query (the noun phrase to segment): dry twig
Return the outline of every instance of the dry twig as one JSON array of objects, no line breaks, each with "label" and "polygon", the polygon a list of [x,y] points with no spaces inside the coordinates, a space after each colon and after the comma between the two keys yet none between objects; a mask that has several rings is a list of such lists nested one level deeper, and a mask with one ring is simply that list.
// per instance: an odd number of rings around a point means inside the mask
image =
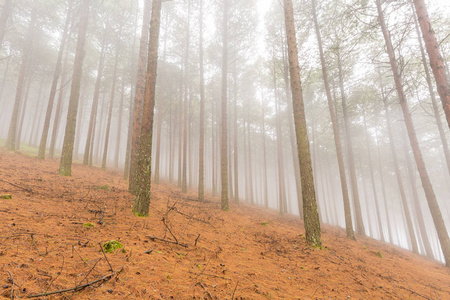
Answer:
[{"label": "dry twig", "polygon": [[155,240],[164,242],[173,244],[178,245],[183,247],[188,248],[188,245],[173,241],[159,238],[155,236],[147,236],[150,240],[155,241]]}]

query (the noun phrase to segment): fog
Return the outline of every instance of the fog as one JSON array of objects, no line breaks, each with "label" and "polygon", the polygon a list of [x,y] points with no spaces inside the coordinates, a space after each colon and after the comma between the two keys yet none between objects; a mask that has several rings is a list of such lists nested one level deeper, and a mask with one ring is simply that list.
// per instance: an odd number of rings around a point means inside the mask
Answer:
[{"label": "fog", "polygon": [[[416,243],[418,253],[445,262],[441,247],[411,146],[389,62],[374,0],[352,6],[352,1],[328,0],[318,3],[317,10],[333,103],[342,147],[354,229],[357,223],[353,187],[357,192],[366,235],[413,251]],[[228,129],[228,192],[230,200],[266,207],[282,214],[301,215],[301,192],[282,1],[256,0],[229,0],[227,77]],[[200,0],[173,0],[162,2],[155,112],[153,126],[152,175],[181,187],[185,171],[188,189],[196,192],[199,181],[199,154],[201,89],[200,80],[204,78],[205,108],[205,191],[219,197],[221,190],[221,117],[223,0],[203,1],[203,23],[204,75],[200,77]],[[63,148],[80,18],[80,0],[9,1],[3,0],[2,12],[0,66],[0,146],[6,145],[12,126],[16,127],[14,147],[16,151],[38,154],[58,59],[60,66],[45,146],[47,159],[58,159]],[[106,169],[127,173],[130,154],[142,29],[144,4],[138,0],[91,0],[84,54],[73,154],[74,162],[101,167],[104,159]],[[433,107],[424,69],[411,4],[406,0],[383,4],[383,10],[403,82],[404,91],[421,151],[446,228],[450,227],[450,158],[444,154],[448,149],[449,130],[433,76],[432,83],[438,106],[437,116]],[[300,1],[294,4],[301,77],[316,196],[321,223],[346,228],[343,197],[335,144],[310,1]],[[429,0],[429,12],[440,47],[448,82],[450,53],[450,9],[448,3]],[[350,172],[349,151],[354,162],[355,182]],[[65,45],[59,56],[61,42],[66,34]],[[443,129],[444,135],[439,132],[438,121]],[[405,211],[411,215],[410,225]],[[97,97],[98,109],[93,109]],[[427,253],[427,243],[433,252]],[[17,119],[13,118],[15,104]]]}]

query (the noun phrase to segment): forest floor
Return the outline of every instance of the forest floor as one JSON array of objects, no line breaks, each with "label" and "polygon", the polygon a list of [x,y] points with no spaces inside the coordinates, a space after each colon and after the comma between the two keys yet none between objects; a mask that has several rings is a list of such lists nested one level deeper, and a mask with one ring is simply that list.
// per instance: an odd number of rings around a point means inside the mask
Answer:
[{"label": "forest floor", "polygon": [[[165,183],[152,186],[152,200],[149,218],[135,217],[131,212],[133,197],[127,193],[127,185],[120,173],[74,164],[72,177],[58,176],[58,160],[39,160],[20,153],[9,153],[0,149],[0,196],[10,194],[13,199],[0,199],[0,299],[15,299],[72,288],[65,293],[42,296],[36,299],[232,299],[350,299],[450,299],[450,269],[405,250],[368,238],[358,238],[357,242],[346,239],[344,229],[323,225],[323,249],[311,248],[305,243],[303,223],[297,217],[280,215],[275,212],[256,207],[231,204],[229,212],[221,211],[218,198],[209,197],[205,203],[196,202],[195,193],[182,194],[175,186]],[[125,248],[104,254],[99,245],[112,240],[120,241]],[[154,236],[174,243],[149,238]]]}]

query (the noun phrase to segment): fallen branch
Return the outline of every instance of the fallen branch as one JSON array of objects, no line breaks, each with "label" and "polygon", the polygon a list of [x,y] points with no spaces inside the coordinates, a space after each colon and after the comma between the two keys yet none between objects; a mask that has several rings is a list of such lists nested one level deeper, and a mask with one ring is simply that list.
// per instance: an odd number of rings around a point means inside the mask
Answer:
[{"label": "fallen branch", "polygon": [[198,241],[200,237],[200,233],[195,240],[194,246],[196,246]]},{"label": "fallen branch", "polygon": [[154,241],[157,240],[155,241],[160,241],[173,244],[178,245],[183,247],[188,248],[188,246],[189,245],[180,243],[177,241],[173,241],[159,238],[155,236],[147,236],[150,240]]},{"label": "fallen branch", "polygon": [[162,221],[164,224],[166,228],[175,240],[175,242],[178,244],[179,243],[178,240],[175,235],[174,235],[169,227],[166,222],[166,218],[164,217],[163,216]]},{"label": "fallen branch", "polygon": [[103,247],[100,242],[98,243],[103,254],[110,268],[110,271],[114,273],[114,271],[111,264],[110,263],[104,251]]},{"label": "fallen branch", "polygon": [[104,282],[110,280],[115,274],[116,273],[112,273],[107,275],[106,275],[96,280],[89,282],[88,283],[71,288],[59,290],[50,292],[38,294],[28,296],[28,298],[34,298],[52,295],[54,294],[58,294],[72,291],[77,292],[82,290],[99,282],[101,282],[99,286]]},{"label": "fallen branch", "polygon": [[239,280],[238,280],[234,289],[231,299],[232,300],[234,299],[235,293],[237,289],[239,282]]},{"label": "fallen branch", "polygon": [[30,193],[34,193],[32,192],[34,191],[28,188],[23,187],[10,182],[6,181],[2,179],[0,179],[0,181],[4,182],[18,188],[28,192]]},{"label": "fallen branch", "polygon": [[397,286],[410,292],[413,294],[417,295],[424,298],[424,299],[433,300],[433,299],[423,295],[408,288],[398,285]]},{"label": "fallen branch", "polygon": [[212,295],[210,293],[204,286],[202,283],[199,282],[195,285],[199,285],[201,288],[205,289],[204,290],[207,294],[209,298],[207,299],[213,299]]},{"label": "fallen branch", "polygon": [[10,299],[13,300],[14,298],[14,287],[16,284],[12,275],[9,271],[7,271],[10,277],[9,276],[9,280],[10,280],[12,284],[11,286]]}]

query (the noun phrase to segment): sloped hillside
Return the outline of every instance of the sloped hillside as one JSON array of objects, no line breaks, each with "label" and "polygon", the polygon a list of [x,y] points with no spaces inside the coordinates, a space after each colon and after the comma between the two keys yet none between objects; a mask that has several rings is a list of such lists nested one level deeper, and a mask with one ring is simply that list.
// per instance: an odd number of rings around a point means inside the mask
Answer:
[{"label": "sloped hillside", "polygon": [[[131,215],[133,199],[126,191],[128,186],[119,173],[101,171],[95,168],[75,164],[72,177],[58,176],[58,160],[43,161],[20,154],[14,154],[0,150],[0,196],[11,195],[11,199],[0,199],[0,298],[13,299],[45,294],[37,299],[232,299],[343,299],[450,299],[450,270],[442,265],[389,245],[366,238],[360,238],[356,241],[348,241],[342,229],[323,225],[323,249],[312,249],[304,243],[302,221],[292,216],[281,216],[275,212],[244,205],[232,205],[229,212],[220,211],[219,199],[209,197],[206,203],[195,201],[195,194],[182,194],[175,186],[168,184],[154,185],[150,216],[146,219]],[[104,254],[99,246],[111,240],[120,242],[124,247]]]}]

